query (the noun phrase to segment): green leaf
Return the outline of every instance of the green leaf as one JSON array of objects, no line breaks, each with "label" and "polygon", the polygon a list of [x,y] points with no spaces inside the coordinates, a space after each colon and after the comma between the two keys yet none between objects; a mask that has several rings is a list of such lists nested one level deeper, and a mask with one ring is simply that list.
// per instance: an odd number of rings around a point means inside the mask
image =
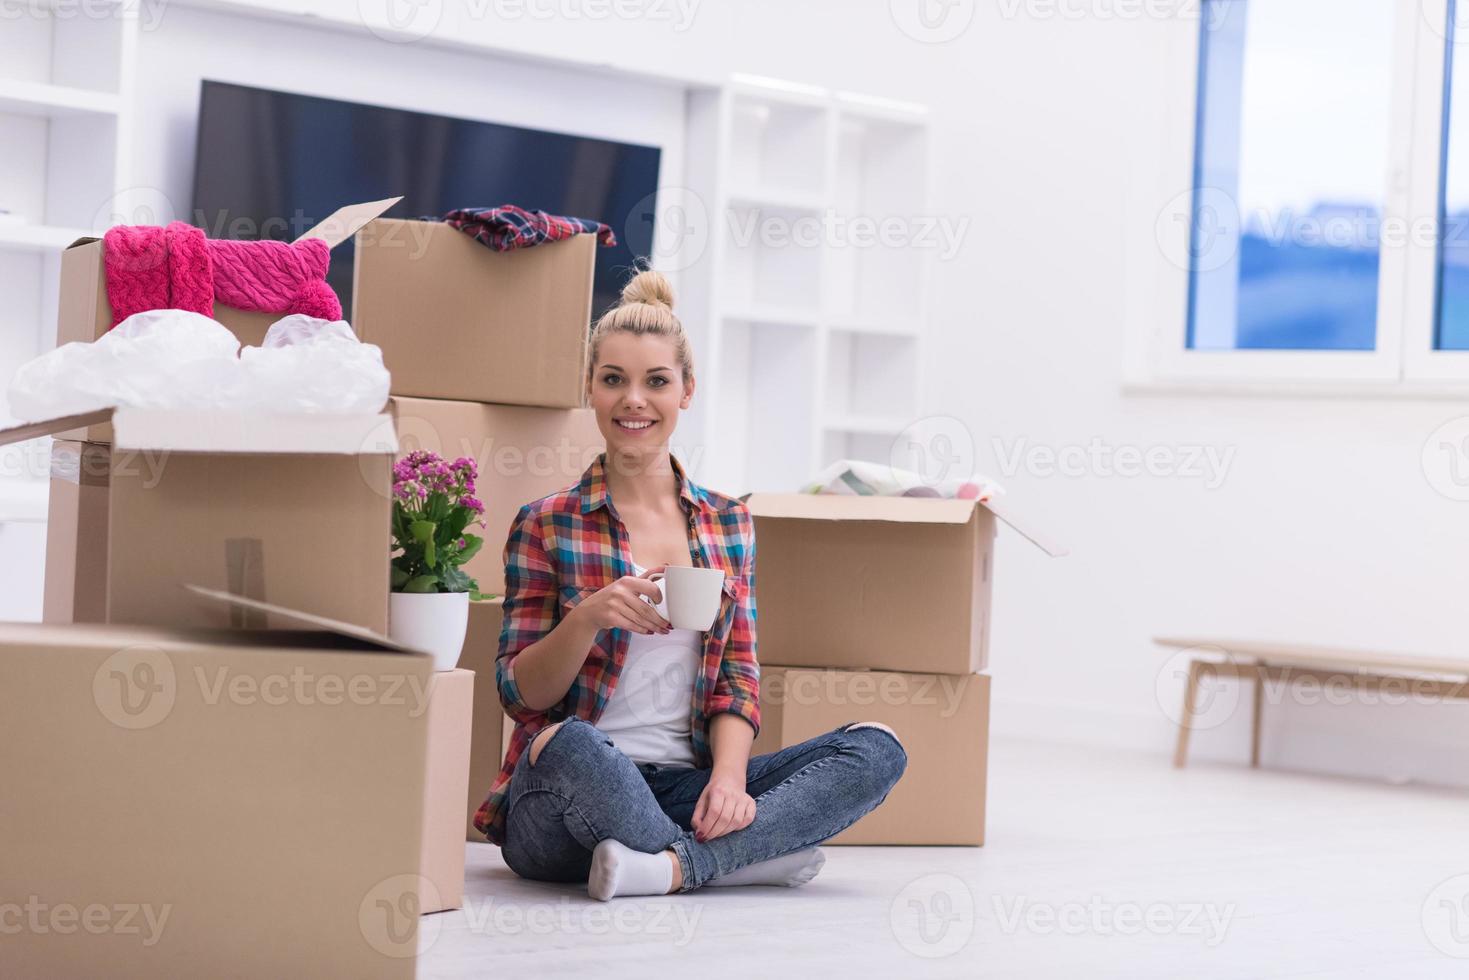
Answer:
[{"label": "green leaf", "polygon": [[438,592],[439,579],[437,575],[422,575],[408,581],[401,591],[405,593],[413,593],[418,594]]},{"label": "green leaf", "polygon": [[474,516],[467,508],[457,507],[444,519],[443,526],[449,532],[439,540],[455,541],[459,538]]},{"label": "green leaf", "polygon": [[395,565],[391,570],[390,575],[390,588],[395,591],[401,591],[410,579],[410,575],[408,571]]},{"label": "green leaf", "polygon": [[467,534],[463,536],[466,542],[466,547],[455,555],[455,564],[465,564],[478,553],[483,545],[483,538],[477,535]]},{"label": "green leaf", "polygon": [[477,584],[474,579],[457,567],[445,566],[440,573],[440,577],[444,590],[448,592],[468,592],[477,588]]},{"label": "green leaf", "polygon": [[423,520],[414,522],[409,529],[415,542],[422,544],[424,548],[424,562],[430,568],[434,568],[436,564],[436,554],[434,542],[434,537],[437,527],[436,522]]}]

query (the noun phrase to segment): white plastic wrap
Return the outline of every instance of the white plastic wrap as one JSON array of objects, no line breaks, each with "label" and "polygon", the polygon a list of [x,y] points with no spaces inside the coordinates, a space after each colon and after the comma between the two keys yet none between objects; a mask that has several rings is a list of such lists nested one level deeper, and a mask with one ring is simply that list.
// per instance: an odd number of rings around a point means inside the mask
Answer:
[{"label": "white plastic wrap", "polygon": [[241,387],[237,396],[240,408],[255,411],[317,412],[338,414],[378,412],[384,406],[389,396],[390,376],[383,364],[380,347],[359,342],[346,321],[329,322],[303,315],[292,315],[278,321],[270,327],[261,347],[247,347],[240,350]]},{"label": "white plastic wrap", "polygon": [[198,314],[179,310],[155,310],[133,315],[93,343],[70,342],[23,365],[15,374],[9,392],[11,413],[22,420],[34,421],[121,405],[173,408],[210,405],[231,379],[240,343],[222,324]]},{"label": "white plastic wrap", "polygon": [[933,497],[976,499],[982,502],[993,500],[1004,493],[1003,487],[993,480],[981,474],[932,480],[921,474],[885,464],[847,459],[833,462],[800,488],[802,493],[846,495]]},{"label": "white plastic wrap", "polygon": [[348,324],[295,315],[278,320],[268,331],[263,346],[240,348],[239,342],[222,324],[201,315],[181,310],[154,310],[133,315],[93,343],[68,343],[21,366],[9,389],[10,410],[19,420],[36,421],[109,407],[125,406],[170,409],[207,409],[244,412],[353,414],[379,411],[387,401],[390,379],[377,346],[359,343]]}]

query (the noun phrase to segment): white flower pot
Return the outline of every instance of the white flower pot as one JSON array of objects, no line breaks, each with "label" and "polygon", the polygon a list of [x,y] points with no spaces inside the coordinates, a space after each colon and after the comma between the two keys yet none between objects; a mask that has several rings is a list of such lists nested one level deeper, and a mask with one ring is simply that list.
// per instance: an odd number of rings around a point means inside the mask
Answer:
[{"label": "white flower pot", "polygon": [[395,642],[432,655],[436,671],[448,671],[456,668],[466,636],[469,606],[469,593],[407,593],[395,592],[390,595],[389,635]]}]

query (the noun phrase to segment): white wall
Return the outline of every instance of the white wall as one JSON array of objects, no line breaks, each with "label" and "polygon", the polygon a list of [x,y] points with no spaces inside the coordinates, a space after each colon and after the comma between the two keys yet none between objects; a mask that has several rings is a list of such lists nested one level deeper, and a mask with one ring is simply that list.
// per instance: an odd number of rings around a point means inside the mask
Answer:
[{"label": "white wall", "polygon": [[[1463,650],[1462,570],[1469,547],[1469,507],[1437,495],[1419,470],[1424,439],[1463,405],[1428,401],[1138,396],[1123,393],[1124,340],[1130,318],[1168,315],[1129,304],[1129,283],[1163,258],[1146,246],[1163,204],[1182,190],[1143,166],[1165,141],[1191,140],[1187,126],[1161,115],[1157,64],[1167,47],[1194,43],[1193,25],[1120,16],[1157,5],[1007,0],[948,8],[974,21],[948,43],[919,43],[899,29],[889,4],[807,0],[703,0],[684,31],[667,19],[595,19],[586,6],[563,0],[576,17],[478,16],[494,6],[426,3],[444,34],[550,57],[585,57],[635,70],[712,78],[744,71],[930,103],[935,108],[935,214],[972,221],[959,254],[936,268],[925,412],[962,419],[982,469],[1002,478],[1014,503],[1039,516],[1075,553],[1049,561],[1014,535],[1004,535],[999,556],[992,655],[997,729],[1163,751],[1171,742],[1176,681],[1164,679],[1166,711],[1154,690],[1165,658],[1148,640],[1163,632],[1270,638],[1449,654]],[[564,72],[479,60],[423,45],[248,23],[171,6],[156,31],[144,34],[144,106],[158,112],[138,139],[137,176],[187,200],[195,80],[202,75],[534,125],[569,118],[566,127],[627,138],[647,126],[673,141],[671,90],[601,77],[571,85]],[[1266,726],[1265,764],[1469,783],[1469,718],[1461,705],[1332,709],[1286,704],[1272,710]],[[1193,478],[1003,475],[994,445],[1087,446],[1095,436],[1108,447],[1201,446],[1234,453],[1225,481],[1213,490]],[[1197,755],[1240,760],[1247,750],[1244,711],[1196,737]],[[331,0],[317,9],[351,16],[373,3]]]}]

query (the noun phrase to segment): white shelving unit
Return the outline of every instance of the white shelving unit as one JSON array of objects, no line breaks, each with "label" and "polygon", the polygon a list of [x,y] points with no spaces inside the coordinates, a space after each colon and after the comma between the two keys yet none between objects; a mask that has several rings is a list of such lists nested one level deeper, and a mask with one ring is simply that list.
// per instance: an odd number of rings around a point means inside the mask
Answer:
[{"label": "white shelving unit", "polygon": [[872,224],[896,220],[911,232],[926,213],[930,169],[927,113],[925,108],[772,80],[738,76],[722,89],[690,92],[688,187],[704,204],[711,227],[705,254],[680,273],[684,316],[702,360],[691,428],[697,435],[702,480],[726,492],[793,490],[823,466],[839,458],[889,460],[891,440],[912,422],[919,409],[921,345],[926,327],[927,252],[852,230],[853,218]]},{"label": "white shelving unit", "polygon": [[[120,191],[128,185],[125,164],[138,23],[136,10],[123,3],[55,4],[29,1],[8,12],[0,29],[0,212],[0,347],[0,414],[4,414],[3,389],[16,367],[54,345],[60,252],[71,242],[111,223]],[[40,522],[44,521],[46,505],[45,454],[23,446],[5,448],[16,456],[7,460],[0,482],[0,558],[8,566],[34,570]],[[19,604],[39,599],[38,585]]]},{"label": "white shelving unit", "polygon": [[0,373],[7,379],[16,366],[54,343],[56,277],[60,251],[72,241],[109,224],[118,193],[127,185],[125,148],[138,25],[137,12],[124,3],[53,4],[36,2],[19,5],[5,20],[0,35],[0,172],[0,256],[0,287],[7,301],[0,305]]}]

